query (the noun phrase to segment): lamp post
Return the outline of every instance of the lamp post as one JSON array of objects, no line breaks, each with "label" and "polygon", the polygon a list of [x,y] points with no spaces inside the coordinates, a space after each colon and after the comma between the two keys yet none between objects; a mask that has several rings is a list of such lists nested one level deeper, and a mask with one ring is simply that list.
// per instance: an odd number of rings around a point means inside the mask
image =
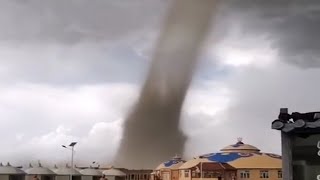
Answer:
[{"label": "lamp post", "polygon": [[200,179],[202,180],[203,178],[203,171],[202,160],[200,163],[200,177],[201,175]]},{"label": "lamp post", "polygon": [[70,180],[72,180],[73,171],[74,167],[73,163],[74,159],[74,147],[77,143],[78,142],[73,142],[68,146],[72,148],[71,149],[64,145],[62,145],[62,147],[67,149],[71,150],[71,167],[70,176]]}]

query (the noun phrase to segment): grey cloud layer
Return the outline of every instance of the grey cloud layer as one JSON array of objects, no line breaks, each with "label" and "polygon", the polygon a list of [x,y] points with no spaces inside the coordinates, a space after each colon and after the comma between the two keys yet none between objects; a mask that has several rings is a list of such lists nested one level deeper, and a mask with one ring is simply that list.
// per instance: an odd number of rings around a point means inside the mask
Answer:
[{"label": "grey cloud layer", "polygon": [[68,1],[58,0],[17,0],[13,1],[9,0],[1,0],[0,15],[0,39],[4,41],[8,40],[41,42],[43,41],[52,42],[77,43],[80,41],[88,41],[114,40],[121,36],[135,32],[143,27],[154,23],[158,19],[166,4],[166,0],[153,1],[139,0],[124,1],[100,0],[72,0]]},{"label": "grey cloud layer", "polygon": [[264,1],[260,0],[250,0],[238,1],[232,0],[227,2],[221,12],[224,23],[222,23],[223,29],[234,28],[233,24],[237,24],[236,28],[239,28],[242,36],[263,36],[267,39],[273,42],[273,48],[279,49],[279,54],[284,61],[298,65],[302,67],[318,67],[320,64],[319,58],[320,41],[319,43],[320,21],[320,2],[315,0],[308,1],[290,0],[279,1],[273,0]]},{"label": "grey cloud layer", "polygon": [[74,0],[68,1],[56,0],[0,0],[0,58],[3,65],[0,69],[1,82],[24,82],[41,83],[61,85],[66,84],[72,85],[111,82],[138,82],[142,80],[147,64],[139,53],[144,50],[144,46],[149,46],[152,40],[148,40],[148,33],[156,30],[167,6],[168,0],[147,1],[143,0],[116,1],[110,0],[103,1],[99,0]]}]

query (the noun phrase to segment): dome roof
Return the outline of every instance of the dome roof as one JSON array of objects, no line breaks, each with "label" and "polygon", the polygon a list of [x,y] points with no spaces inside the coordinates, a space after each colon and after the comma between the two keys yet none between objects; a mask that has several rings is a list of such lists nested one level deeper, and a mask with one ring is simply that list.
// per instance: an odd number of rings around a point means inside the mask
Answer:
[{"label": "dome roof", "polygon": [[102,172],[100,170],[92,168],[88,168],[86,169],[80,170],[80,173],[84,175],[91,176],[102,176]]},{"label": "dome roof", "polygon": [[274,154],[268,153],[252,152],[248,153],[238,152],[221,152],[217,153],[213,153],[200,156],[192,160],[188,161],[179,168],[180,169],[187,169],[193,167],[197,165],[201,162],[208,162],[227,163],[232,166],[236,168],[248,168],[252,169],[261,168],[281,168],[282,166],[281,156]]},{"label": "dome roof", "polygon": [[107,176],[125,176],[127,175],[123,172],[117,169],[115,169],[112,167],[113,168],[103,171],[102,173]]},{"label": "dome roof", "polygon": [[281,156],[275,154],[269,153],[261,153],[259,149],[254,146],[247,144],[243,143],[241,138],[238,138],[238,142],[236,144],[228,146],[222,149],[221,152],[202,155],[184,163],[179,169],[188,169],[196,166],[202,162],[223,163],[227,163],[235,168],[250,168],[254,169],[259,168],[282,168],[282,163]]},{"label": "dome roof", "polygon": [[1,165],[3,164],[1,162],[0,164],[0,175],[22,175],[26,174],[25,172],[18,168],[11,166],[9,162],[6,166]]},{"label": "dome roof", "polygon": [[176,155],[175,157],[174,157],[170,160],[166,162],[160,164],[156,169],[156,170],[167,169],[177,169],[183,164],[187,161],[183,160],[182,159],[182,158]]},{"label": "dome roof", "polygon": [[248,152],[246,153],[251,152],[261,152],[259,151],[261,150],[256,147],[248,144],[244,144],[242,141],[242,138],[238,138],[238,142],[236,143],[223,148],[223,149],[220,150],[223,152]]},{"label": "dome roof", "polygon": [[31,163],[29,167],[29,168],[25,170],[26,173],[30,175],[53,175],[57,174],[48,168],[42,167],[43,166],[39,163],[38,167],[32,167]]},{"label": "dome roof", "polygon": [[82,174],[78,171],[76,169],[72,168],[67,165],[65,167],[59,168],[52,170],[58,175],[70,175],[71,173],[75,176],[81,176]]}]

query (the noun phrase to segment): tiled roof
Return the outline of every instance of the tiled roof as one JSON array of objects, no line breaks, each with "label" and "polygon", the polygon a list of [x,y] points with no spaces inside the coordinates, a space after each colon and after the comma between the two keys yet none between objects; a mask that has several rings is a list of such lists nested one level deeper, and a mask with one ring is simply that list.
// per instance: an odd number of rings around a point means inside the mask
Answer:
[{"label": "tiled roof", "polygon": [[320,132],[320,112],[315,112],[301,113],[295,112],[291,114],[288,113],[288,109],[286,108],[282,108],[281,110],[280,108],[280,113],[277,119],[272,122],[272,129],[279,130],[280,130],[286,133],[293,132],[298,133],[311,132]]}]

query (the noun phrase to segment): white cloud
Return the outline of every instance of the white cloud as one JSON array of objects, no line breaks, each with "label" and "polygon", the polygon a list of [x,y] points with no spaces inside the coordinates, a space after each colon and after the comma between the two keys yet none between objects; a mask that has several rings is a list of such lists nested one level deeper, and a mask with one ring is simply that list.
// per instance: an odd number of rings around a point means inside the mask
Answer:
[{"label": "white cloud", "polygon": [[[59,161],[65,159],[65,156],[56,155],[56,153],[61,154],[61,144],[67,144],[73,141],[79,141],[79,153],[83,156],[78,160],[87,162],[89,158],[87,154],[92,153],[96,160],[102,151],[105,158],[103,161],[108,162],[112,158],[121,134],[121,121],[124,117],[137,96],[137,88],[135,85],[125,84],[85,85],[76,87],[59,87],[46,85],[26,84],[18,84],[14,86],[0,87],[0,107],[3,119],[0,122],[1,129],[0,134],[9,138],[1,141],[2,149],[0,157],[6,159],[11,155],[22,156],[27,159],[40,159],[44,161],[54,160]],[[12,146],[18,147],[13,151],[9,151]],[[13,132],[18,134],[14,136],[7,135]],[[80,149],[84,149],[82,153]]]}]

